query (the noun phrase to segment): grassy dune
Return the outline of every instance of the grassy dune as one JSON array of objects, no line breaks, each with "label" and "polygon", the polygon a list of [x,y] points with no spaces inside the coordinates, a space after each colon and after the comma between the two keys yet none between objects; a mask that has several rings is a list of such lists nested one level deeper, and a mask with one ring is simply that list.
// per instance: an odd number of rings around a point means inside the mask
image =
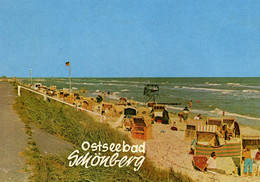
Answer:
[{"label": "grassy dune", "polygon": [[68,166],[67,154],[55,155],[48,155],[44,154],[37,148],[37,144],[31,139],[32,132],[30,127],[30,123],[34,123],[38,127],[54,135],[58,136],[74,145],[76,149],[79,149],[83,141],[88,141],[91,143],[100,141],[103,143],[120,143],[124,140],[128,143],[130,143],[130,139],[125,135],[105,124],[96,122],[86,113],[77,111],[73,108],[52,100],[44,101],[42,97],[24,90],[22,90],[21,96],[16,98],[16,102],[13,106],[24,123],[28,137],[28,147],[24,153],[27,159],[27,163],[31,166],[28,170],[32,172],[31,180],[34,181],[111,181],[191,181],[189,178],[173,171],[160,170],[147,158],[139,171],[135,172],[132,166],[120,168],[118,167],[111,167],[107,168],[103,167],[94,167],[86,168],[81,166],[73,167]]}]

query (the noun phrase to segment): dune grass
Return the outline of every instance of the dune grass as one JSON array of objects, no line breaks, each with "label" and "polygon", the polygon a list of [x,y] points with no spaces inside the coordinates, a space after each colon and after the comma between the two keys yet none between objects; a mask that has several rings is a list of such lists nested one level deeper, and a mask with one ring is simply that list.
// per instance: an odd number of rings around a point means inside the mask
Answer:
[{"label": "dune grass", "polygon": [[44,101],[42,97],[27,91],[23,90],[21,96],[16,98],[16,102],[13,106],[21,118],[25,125],[26,132],[28,136],[28,149],[26,149],[24,153],[27,159],[27,163],[32,167],[31,171],[32,173],[31,180],[34,181],[134,181],[192,181],[188,177],[170,170],[160,170],[147,158],[139,171],[135,172],[132,166],[120,168],[118,167],[111,167],[107,168],[103,167],[95,167],[85,168],[81,166],[73,167],[68,166],[67,154],[55,155],[48,155],[44,154],[37,148],[37,144],[31,139],[32,132],[30,127],[30,123],[34,123],[37,127],[42,129],[51,134],[58,136],[74,145],[76,149],[80,149],[82,142],[87,141],[92,143],[101,141],[103,143],[122,143],[123,139],[127,143],[131,143],[130,139],[125,135],[118,131],[112,128],[107,124],[95,122],[93,118],[86,113],[78,111],[73,108],[52,100]]}]

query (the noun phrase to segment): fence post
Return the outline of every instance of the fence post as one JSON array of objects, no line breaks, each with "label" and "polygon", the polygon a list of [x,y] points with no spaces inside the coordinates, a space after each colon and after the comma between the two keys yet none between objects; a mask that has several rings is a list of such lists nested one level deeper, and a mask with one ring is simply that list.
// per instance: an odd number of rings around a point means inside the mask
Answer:
[{"label": "fence post", "polygon": [[22,86],[18,85],[18,96],[20,96],[21,95],[20,91],[21,87]]},{"label": "fence post", "polygon": [[47,99],[47,96],[46,95],[42,95],[44,96],[44,101],[48,100]]}]

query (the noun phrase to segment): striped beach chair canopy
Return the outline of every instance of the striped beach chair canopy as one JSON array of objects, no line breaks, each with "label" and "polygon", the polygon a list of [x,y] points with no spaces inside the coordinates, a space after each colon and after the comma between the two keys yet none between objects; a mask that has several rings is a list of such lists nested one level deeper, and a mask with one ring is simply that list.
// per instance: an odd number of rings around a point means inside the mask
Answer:
[{"label": "striped beach chair canopy", "polygon": [[197,132],[208,132],[215,133],[217,130],[217,126],[215,125],[197,125]]}]

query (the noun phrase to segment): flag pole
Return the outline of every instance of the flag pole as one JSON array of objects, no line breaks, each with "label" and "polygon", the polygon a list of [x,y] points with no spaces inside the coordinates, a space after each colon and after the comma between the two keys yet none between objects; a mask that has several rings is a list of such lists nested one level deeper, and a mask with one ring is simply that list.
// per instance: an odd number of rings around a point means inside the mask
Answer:
[{"label": "flag pole", "polygon": [[71,71],[70,62],[69,65],[69,78],[70,90],[70,94],[71,92]]}]

